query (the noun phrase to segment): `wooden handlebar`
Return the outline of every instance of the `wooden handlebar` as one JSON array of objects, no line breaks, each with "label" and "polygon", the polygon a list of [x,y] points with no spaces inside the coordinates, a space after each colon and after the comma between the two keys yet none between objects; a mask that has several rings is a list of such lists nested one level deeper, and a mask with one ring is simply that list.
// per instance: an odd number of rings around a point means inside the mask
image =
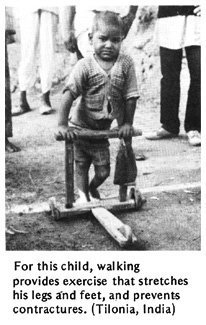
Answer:
[{"label": "wooden handlebar", "polygon": [[[103,130],[99,131],[95,130],[91,130],[72,128],[75,132],[76,138],[79,139],[95,139],[118,138],[119,136],[119,130],[120,129],[116,128],[109,130]],[[132,136],[134,137],[143,135],[142,134],[142,131],[139,129],[133,128],[133,132]],[[62,139],[61,135],[59,135],[55,134],[55,139],[58,141],[62,141],[65,139]]]}]

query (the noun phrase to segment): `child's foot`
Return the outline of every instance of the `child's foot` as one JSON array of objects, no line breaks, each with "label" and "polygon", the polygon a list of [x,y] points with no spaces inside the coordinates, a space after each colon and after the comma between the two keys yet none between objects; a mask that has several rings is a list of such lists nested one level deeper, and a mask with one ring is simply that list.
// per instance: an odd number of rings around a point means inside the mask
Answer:
[{"label": "child's foot", "polygon": [[79,194],[78,192],[78,197],[74,203],[74,206],[79,205],[83,205],[89,202],[90,200],[89,196],[80,190],[78,190]]},{"label": "child's foot", "polygon": [[89,191],[91,195],[91,196],[93,199],[97,199],[100,200],[101,199],[100,194],[96,187],[95,187],[91,185],[89,187]]},{"label": "child's foot", "polygon": [[85,199],[81,197],[80,197],[74,202],[74,206],[83,205],[89,202]]}]

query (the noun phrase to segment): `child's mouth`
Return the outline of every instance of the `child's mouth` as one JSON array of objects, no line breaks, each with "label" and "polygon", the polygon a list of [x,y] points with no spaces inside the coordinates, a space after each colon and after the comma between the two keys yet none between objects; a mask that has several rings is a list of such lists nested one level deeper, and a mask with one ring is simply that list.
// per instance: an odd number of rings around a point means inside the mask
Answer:
[{"label": "child's mouth", "polygon": [[108,56],[112,56],[113,54],[113,52],[111,51],[104,50],[102,53],[102,55]]}]

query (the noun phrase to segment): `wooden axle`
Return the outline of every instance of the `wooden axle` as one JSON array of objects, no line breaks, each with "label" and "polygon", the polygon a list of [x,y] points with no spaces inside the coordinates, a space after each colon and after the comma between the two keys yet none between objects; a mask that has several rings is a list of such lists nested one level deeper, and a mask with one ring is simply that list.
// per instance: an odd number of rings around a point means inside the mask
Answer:
[{"label": "wooden axle", "polygon": [[142,196],[140,192],[138,191],[135,192],[135,197],[133,191],[131,188],[129,199],[127,201],[121,202],[120,202],[118,197],[108,198],[107,198],[103,200],[97,200],[92,202],[88,202],[84,204],[73,206],[72,208],[66,209],[56,204],[56,202],[55,198],[50,198],[50,203],[49,201],[50,208],[52,215],[55,220],[59,220],[63,218],[69,218],[75,216],[82,215],[92,211],[92,209],[96,208],[100,208],[100,207],[108,210],[112,212],[118,212],[131,210],[135,210],[135,211],[139,210],[146,201]]},{"label": "wooden axle", "polygon": [[136,209],[136,205],[133,199],[123,202],[119,202],[117,197],[117,199],[115,200],[100,200],[96,202],[90,202],[76,206],[74,206],[71,208],[67,209],[63,209],[57,206],[56,205],[54,200],[50,198],[50,209],[55,220],[59,220],[63,218],[69,218],[75,216],[82,215],[92,211],[92,209],[100,207],[104,208],[112,212],[119,212],[127,210],[131,210]]}]

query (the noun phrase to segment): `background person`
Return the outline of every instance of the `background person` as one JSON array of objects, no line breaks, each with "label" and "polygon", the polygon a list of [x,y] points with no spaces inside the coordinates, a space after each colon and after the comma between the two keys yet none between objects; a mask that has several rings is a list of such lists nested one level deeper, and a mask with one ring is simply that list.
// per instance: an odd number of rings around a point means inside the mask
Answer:
[{"label": "background person", "polygon": [[15,31],[9,28],[6,28],[5,35],[5,148],[6,152],[15,152],[20,151],[20,149],[9,141],[8,138],[13,136],[12,123],[12,103],[11,99],[10,82],[10,75],[9,66],[8,55],[7,44],[14,42],[13,36],[15,33]]},{"label": "background person", "polygon": [[162,125],[159,130],[146,135],[146,139],[155,140],[174,137],[179,135],[180,122],[178,116],[179,112],[180,92],[180,75],[182,62],[183,48],[185,50],[190,76],[190,84],[188,94],[185,117],[184,127],[187,134],[189,143],[194,146],[201,145],[201,119],[200,86],[200,6],[159,6],[158,17],[158,37],[160,48],[160,60],[162,77],[161,82],[160,121]]},{"label": "background person", "polygon": [[31,111],[27,98],[27,90],[35,84],[37,71],[36,65],[37,55],[39,49],[40,75],[42,93],[41,100],[41,105],[39,109],[41,114],[48,114],[52,112],[52,108],[50,100],[50,92],[52,85],[52,81],[54,66],[55,45],[57,29],[57,23],[58,19],[64,42],[66,43],[68,35],[69,35],[67,22],[69,18],[69,7],[64,7],[60,8],[54,7],[43,7],[39,8],[34,6],[19,8],[18,13],[20,26],[21,44],[21,59],[19,69],[19,81],[20,95],[19,110],[12,115],[18,115]]}]

